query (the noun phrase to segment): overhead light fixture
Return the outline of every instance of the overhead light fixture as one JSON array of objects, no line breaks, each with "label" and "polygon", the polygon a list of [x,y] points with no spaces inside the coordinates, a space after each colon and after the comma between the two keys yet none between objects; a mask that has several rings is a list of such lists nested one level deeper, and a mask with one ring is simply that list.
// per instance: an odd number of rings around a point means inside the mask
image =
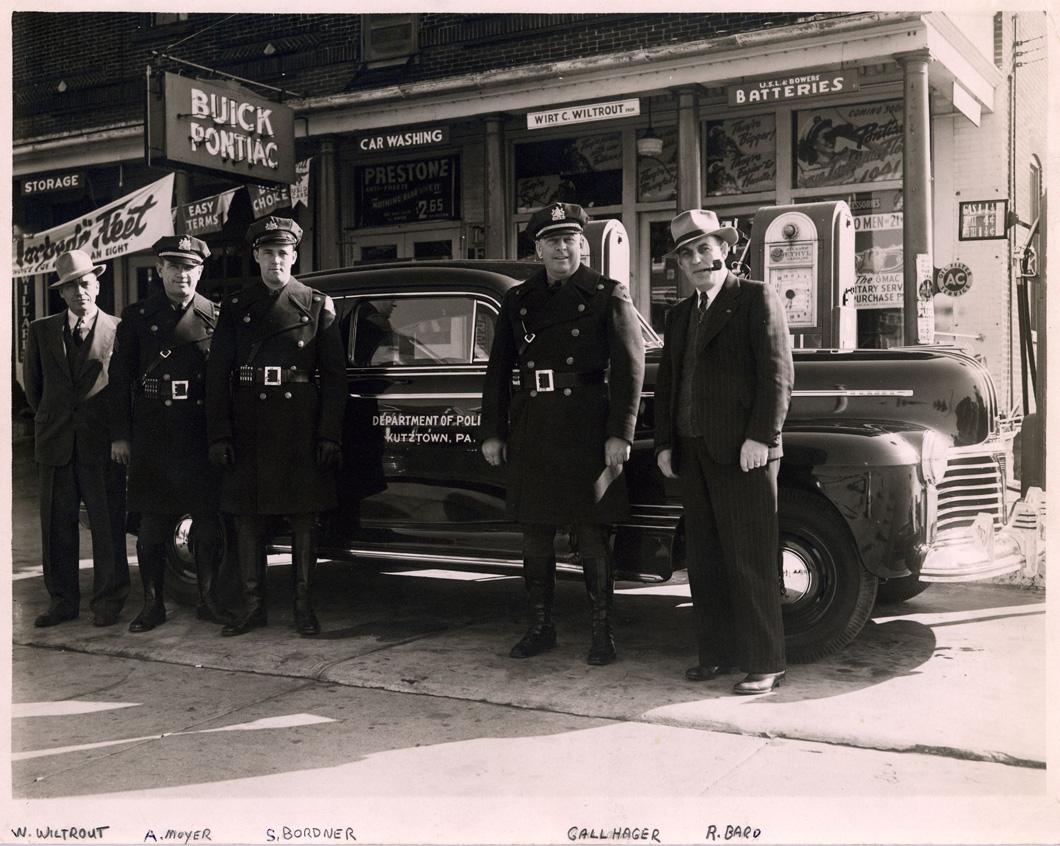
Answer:
[{"label": "overhead light fixture", "polygon": [[648,101],[648,126],[643,136],[637,139],[636,146],[638,156],[654,158],[661,155],[663,148],[663,142],[661,138],[655,134],[652,124],[651,109],[652,109],[650,94],[647,99]]},{"label": "overhead light fixture", "polygon": [[64,80],[62,80],[58,83],[57,87],[58,93],[62,93],[66,91],[68,87]]},{"label": "overhead light fixture", "polygon": [[276,49],[270,41],[265,47],[262,52],[267,56],[273,55],[276,51]]}]

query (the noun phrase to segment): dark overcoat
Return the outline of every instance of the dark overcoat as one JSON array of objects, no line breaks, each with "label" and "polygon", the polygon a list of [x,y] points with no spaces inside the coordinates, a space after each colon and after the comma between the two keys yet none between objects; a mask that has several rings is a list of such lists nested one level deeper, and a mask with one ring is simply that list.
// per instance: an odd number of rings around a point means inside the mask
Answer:
[{"label": "dark overcoat", "polygon": [[176,311],[164,293],[155,294],[125,309],[117,331],[114,352],[108,369],[112,395],[112,440],[130,440],[131,456],[128,477],[128,510],[134,512],[165,514],[216,510],[219,502],[220,474],[207,460],[205,397],[205,375],[208,356],[217,320],[218,306],[197,293],[184,311]]},{"label": "dark overcoat", "polygon": [[[626,287],[583,266],[554,291],[549,289],[544,269],[507,292],[499,315],[484,386],[480,441],[496,436],[508,442],[507,517],[521,523],[571,524],[619,522],[628,518],[628,496],[621,466],[605,467],[604,445],[608,437],[618,437],[632,443],[644,374],[644,344],[639,319]],[[518,386],[513,385],[513,369],[518,370]]]},{"label": "dark overcoat", "polygon": [[222,510],[236,514],[305,514],[333,508],[336,501],[334,471],[319,469],[316,457],[317,441],[324,438],[341,444],[344,412],[348,393],[345,372],[345,357],[332,299],[292,278],[284,287],[272,293],[261,280],[226,298],[222,303],[207,370],[207,423],[209,443],[231,439],[235,450],[235,465],[223,473]]}]

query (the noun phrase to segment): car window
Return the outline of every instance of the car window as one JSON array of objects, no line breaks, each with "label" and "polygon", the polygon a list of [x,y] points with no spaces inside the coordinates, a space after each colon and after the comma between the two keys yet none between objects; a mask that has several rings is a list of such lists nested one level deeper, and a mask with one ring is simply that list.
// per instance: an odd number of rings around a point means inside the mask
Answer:
[{"label": "car window", "polygon": [[495,317],[492,310],[470,297],[452,296],[416,296],[358,300],[354,307],[348,324],[347,345],[350,363],[359,366],[424,366],[487,361],[492,340]]}]

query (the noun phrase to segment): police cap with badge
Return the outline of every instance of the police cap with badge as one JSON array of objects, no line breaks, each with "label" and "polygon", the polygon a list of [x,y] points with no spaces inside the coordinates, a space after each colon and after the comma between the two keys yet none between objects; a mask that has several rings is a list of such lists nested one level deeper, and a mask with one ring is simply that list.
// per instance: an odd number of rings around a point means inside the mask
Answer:
[{"label": "police cap with badge", "polygon": [[178,264],[196,267],[202,265],[212,252],[204,241],[189,235],[175,235],[161,237],[153,244],[152,248],[158,257]]},{"label": "police cap with badge", "polygon": [[247,230],[246,239],[252,248],[256,248],[269,245],[276,245],[297,246],[300,242],[303,233],[301,227],[292,219],[282,217],[270,216],[253,223]]},{"label": "police cap with badge", "polygon": [[589,221],[589,217],[580,205],[556,202],[544,207],[533,213],[527,223],[526,232],[529,237],[536,241],[546,237],[573,234],[581,234]]}]

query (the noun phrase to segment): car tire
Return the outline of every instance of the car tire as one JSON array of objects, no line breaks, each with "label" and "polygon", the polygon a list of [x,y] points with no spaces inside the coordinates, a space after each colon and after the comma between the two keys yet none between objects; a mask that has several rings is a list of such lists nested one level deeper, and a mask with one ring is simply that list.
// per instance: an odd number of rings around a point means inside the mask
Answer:
[{"label": "car tire", "polygon": [[164,596],[180,604],[191,606],[196,605],[198,601],[197,576],[195,563],[188,540],[192,520],[189,515],[184,515],[175,524],[167,537],[167,566],[164,584]]},{"label": "car tire", "polygon": [[876,600],[876,605],[887,605],[901,603],[917,596],[926,590],[931,584],[920,581],[919,577],[912,575],[905,577],[885,580],[881,580],[878,586]]},{"label": "car tire", "polygon": [[809,663],[840,650],[856,637],[868,620],[875,602],[878,580],[863,567],[849,528],[831,504],[819,496],[805,491],[781,489],[778,503],[780,542],[784,565],[785,593],[783,612],[787,661],[792,664]]}]

